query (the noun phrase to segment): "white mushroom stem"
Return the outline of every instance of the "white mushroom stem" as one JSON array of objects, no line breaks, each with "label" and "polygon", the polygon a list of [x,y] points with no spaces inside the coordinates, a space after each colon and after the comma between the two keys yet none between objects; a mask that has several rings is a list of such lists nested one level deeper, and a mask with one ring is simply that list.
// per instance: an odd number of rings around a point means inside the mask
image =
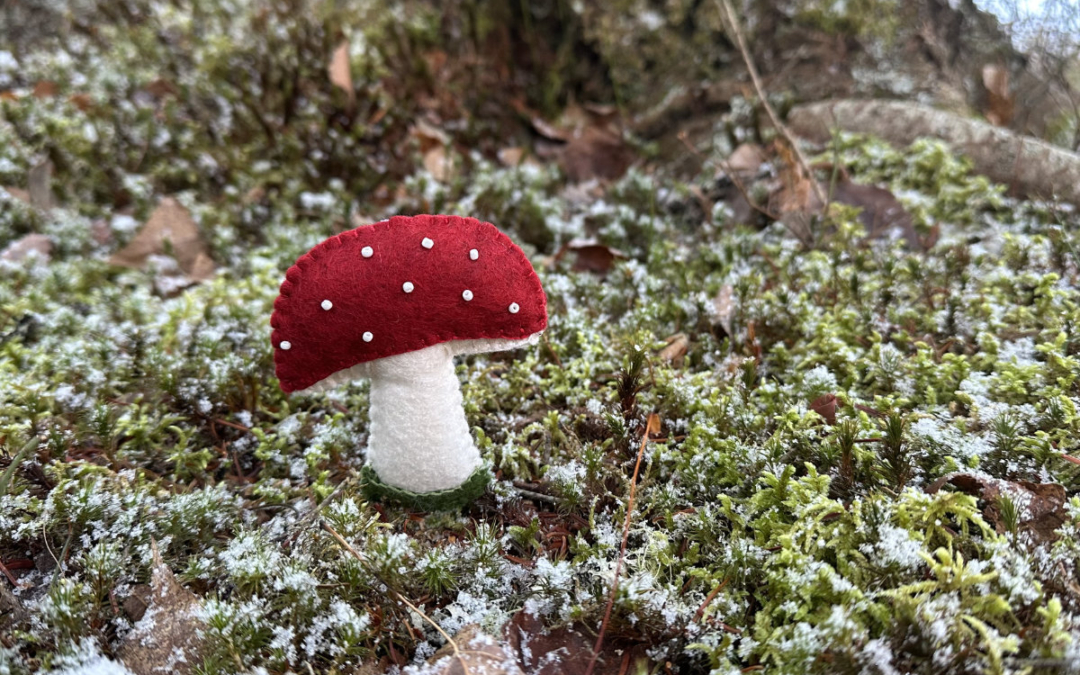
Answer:
[{"label": "white mushroom stem", "polygon": [[453,362],[454,355],[501,351],[535,344],[541,336],[537,333],[523,340],[492,339],[451,341],[418,350],[359,364],[335,373],[311,387],[308,391],[323,391],[352,379],[370,378],[370,424],[367,460],[384,483],[419,493],[455,488],[463,483],[482,462],[472,438],[463,408],[463,399]]},{"label": "white mushroom stem", "polygon": [[384,483],[418,493],[454,488],[463,483],[482,462],[472,438],[463,408],[463,399],[454,366],[451,344],[443,343],[423,349],[369,362],[366,373],[371,380],[370,395],[370,427],[367,460]]}]

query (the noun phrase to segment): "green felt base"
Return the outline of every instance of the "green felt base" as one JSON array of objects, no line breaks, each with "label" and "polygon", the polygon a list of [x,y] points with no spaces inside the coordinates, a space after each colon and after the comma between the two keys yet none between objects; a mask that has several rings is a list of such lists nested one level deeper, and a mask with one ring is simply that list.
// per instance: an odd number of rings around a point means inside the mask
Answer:
[{"label": "green felt base", "polygon": [[386,484],[379,479],[376,473],[369,465],[365,465],[360,470],[361,485],[365,500],[397,504],[422,511],[447,511],[458,510],[479,498],[493,480],[494,476],[486,465],[481,465],[458,487],[444,490],[421,493],[414,492]]}]

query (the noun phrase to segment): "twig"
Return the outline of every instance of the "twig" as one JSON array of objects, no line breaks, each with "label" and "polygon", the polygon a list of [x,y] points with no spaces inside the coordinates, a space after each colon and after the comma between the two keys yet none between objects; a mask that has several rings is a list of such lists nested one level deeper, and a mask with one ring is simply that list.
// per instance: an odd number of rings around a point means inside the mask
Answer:
[{"label": "twig", "polygon": [[[399,592],[393,589],[385,582],[380,580],[394,597],[413,611],[433,627],[447,642],[453,650],[454,654],[464,670],[468,674],[462,651],[454,640],[432,619],[408,600]],[[339,545],[356,558],[359,562],[367,567],[367,562],[332,526],[321,520],[321,527],[337,541]],[[374,574],[369,567],[368,571]]]},{"label": "twig", "polygon": [[336,486],[334,490],[308,513],[303,515],[294,526],[294,532],[287,536],[283,543],[284,546],[291,547],[297,537],[319,517],[322,510],[339,496],[347,486],[355,480],[356,475],[352,474]]},{"label": "twig", "polygon": [[5,565],[0,560],[0,572],[2,572],[14,587],[19,588],[25,588],[25,586],[19,582]]},{"label": "twig", "polygon": [[[725,173],[731,180],[741,195],[750,207],[771,220],[780,221],[781,217],[760,206],[753,201],[737,173],[726,160],[718,160],[718,162]],[[704,163],[706,160],[689,141],[687,133],[684,129],[677,134],[678,139],[691,153],[695,155]]]},{"label": "twig", "polygon": [[802,153],[792,134],[780,120],[767,98],[758,72],[750,55],[746,40],[737,17],[728,0],[715,0],[731,29],[758,96],[774,127],[785,139],[790,145],[798,163],[810,182],[816,196],[823,207],[828,204],[827,197],[815,178],[808,162]]},{"label": "twig", "polygon": [[520,496],[534,500],[557,505],[560,503],[556,497],[515,486],[514,489]]},{"label": "twig", "polygon": [[584,675],[593,675],[597,660],[601,650],[606,629],[609,622],[618,588],[621,569],[624,561],[632,519],[637,480],[645,448],[651,436],[660,432],[660,419],[658,414],[650,413],[647,419],[646,427],[637,456],[634,470],[630,485],[630,489],[619,555],[617,561],[613,580],[604,615],[590,661]]},{"label": "twig", "polygon": [[706,609],[712,602],[718,594],[728,583],[729,579],[724,579],[721,583],[716,586],[706,597],[695,613],[694,616],[694,621],[700,621],[703,616]]},{"label": "twig", "polygon": [[240,424],[219,418],[211,418],[213,423],[219,424],[235,429],[248,433],[251,433],[251,428]]}]

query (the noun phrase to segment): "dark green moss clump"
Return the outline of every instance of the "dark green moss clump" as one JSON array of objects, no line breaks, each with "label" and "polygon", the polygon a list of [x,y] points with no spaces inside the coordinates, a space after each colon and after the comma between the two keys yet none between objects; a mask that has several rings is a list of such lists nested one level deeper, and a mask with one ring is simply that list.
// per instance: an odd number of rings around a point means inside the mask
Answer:
[{"label": "dark green moss clump", "polygon": [[389,485],[381,481],[373,469],[366,464],[361,470],[361,484],[364,497],[369,500],[394,504],[421,511],[455,511],[467,506],[483,495],[494,478],[489,468],[481,466],[461,485],[453,489],[423,493],[416,493]]}]

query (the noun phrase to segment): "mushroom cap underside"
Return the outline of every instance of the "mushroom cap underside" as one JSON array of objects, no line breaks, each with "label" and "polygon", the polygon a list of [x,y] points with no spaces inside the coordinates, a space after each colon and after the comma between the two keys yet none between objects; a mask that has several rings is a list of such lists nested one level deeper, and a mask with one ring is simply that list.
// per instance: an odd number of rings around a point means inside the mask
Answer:
[{"label": "mushroom cap underside", "polygon": [[462,340],[524,340],[544,330],[547,324],[546,297],[533,267],[519,247],[493,225],[463,216],[423,216],[399,217],[339,234],[316,245],[287,271],[271,320],[276,373],[285,392],[307,389],[341,371],[372,360],[418,350],[439,343]]}]

